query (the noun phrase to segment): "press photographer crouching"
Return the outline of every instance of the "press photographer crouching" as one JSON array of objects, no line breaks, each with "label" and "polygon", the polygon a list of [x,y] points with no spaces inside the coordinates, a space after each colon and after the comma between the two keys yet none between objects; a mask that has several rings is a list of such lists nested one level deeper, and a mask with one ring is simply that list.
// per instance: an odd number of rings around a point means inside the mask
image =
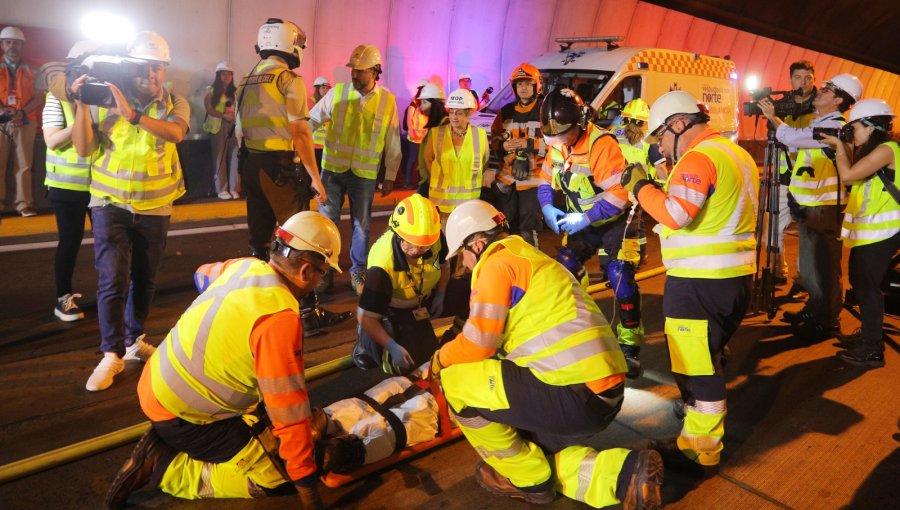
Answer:
[{"label": "press photographer crouching", "polygon": [[[95,244],[95,263],[98,273],[97,307],[103,357],[85,385],[89,391],[102,391],[112,384],[114,376],[123,371],[125,360],[146,361],[156,348],[144,341],[144,326],[155,289],[155,277],[163,255],[173,202],[186,192],[175,144],[183,139],[189,127],[190,108],[186,99],[172,93],[164,87],[170,55],[167,42],[156,32],[139,32],[127,47],[127,55],[135,66],[128,65],[131,76],[119,76],[119,84],[98,81],[97,76],[83,75],[73,81],[70,88],[76,107],[71,139],[80,157],[96,154],[91,165],[90,204]],[[87,105],[84,100],[104,105]]]},{"label": "press photographer crouching", "polygon": [[815,137],[814,133],[822,128],[840,129],[845,122],[843,115],[861,96],[863,87],[857,77],[847,74],[841,74],[824,83],[812,102],[817,114],[808,127],[798,128],[789,126],[776,116],[774,106],[768,98],[757,102],[765,117],[776,127],[776,139],[784,145],[798,148],[798,155],[791,174],[788,202],[793,216],[798,223],[799,241],[799,276],[810,296],[800,312],[784,312],[782,320],[796,326],[796,335],[808,340],[827,338],[839,333],[839,315],[841,307],[841,244],[839,240],[841,210],[845,201],[845,193],[835,167],[833,150]]},{"label": "press photographer crouching", "polygon": [[841,232],[844,246],[850,248],[848,271],[850,282],[859,303],[862,328],[842,339],[841,346],[847,349],[836,354],[839,358],[851,364],[868,367],[884,367],[883,325],[885,309],[881,284],[900,245],[900,192],[898,188],[897,169],[900,165],[900,147],[897,136],[891,134],[894,112],[885,101],[878,99],[864,99],[854,107],[842,132],[845,143],[836,136],[824,135],[822,141],[834,148],[836,166],[843,183],[852,185],[846,207]]}]

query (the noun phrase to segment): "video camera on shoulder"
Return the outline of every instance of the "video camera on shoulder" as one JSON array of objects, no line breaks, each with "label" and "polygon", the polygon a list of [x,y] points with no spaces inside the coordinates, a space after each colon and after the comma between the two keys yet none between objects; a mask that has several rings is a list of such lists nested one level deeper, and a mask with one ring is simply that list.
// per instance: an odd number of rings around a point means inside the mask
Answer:
[{"label": "video camera on shoulder", "polygon": [[[764,88],[750,91],[751,101],[743,103],[743,115],[748,116],[760,116],[764,115],[758,104],[760,100],[767,98],[771,100],[774,106],[774,113],[776,117],[783,118],[789,116],[798,116],[802,113],[800,104],[794,101],[794,96],[803,94],[801,90],[773,91],[771,87]],[[780,96],[777,100],[771,96]]]},{"label": "video camera on shoulder", "polygon": [[83,104],[107,107],[115,106],[115,100],[107,83],[114,84],[124,92],[128,90],[128,85],[133,78],[148,75],[148,61],[134,58],[105,55],[90,55],[78,66],[74,66],[71,74],[76,77],[86,74],[89,76],[80,91],[80,98]]}]

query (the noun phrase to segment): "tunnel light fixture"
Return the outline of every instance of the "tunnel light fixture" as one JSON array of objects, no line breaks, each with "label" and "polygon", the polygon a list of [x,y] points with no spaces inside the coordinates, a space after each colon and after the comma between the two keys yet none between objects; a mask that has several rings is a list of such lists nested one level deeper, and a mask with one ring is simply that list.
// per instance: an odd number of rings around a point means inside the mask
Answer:
[{"label": "tunnel light fixture", "polygon": [[93,11],[87,13],[81,18],[80,27],[83,34],[87,38],[102,44],[123,44],[128,42],[132,38],[134,31],[134,27],[130,20],[120,15],[108,12],[100,11]]},{"label": "tunnel light fixture", "polygon": [[755,75],[748,75],[745,80],[745,86],[746,90],[750,91],[757,90],[759,86],[759,78]]}]

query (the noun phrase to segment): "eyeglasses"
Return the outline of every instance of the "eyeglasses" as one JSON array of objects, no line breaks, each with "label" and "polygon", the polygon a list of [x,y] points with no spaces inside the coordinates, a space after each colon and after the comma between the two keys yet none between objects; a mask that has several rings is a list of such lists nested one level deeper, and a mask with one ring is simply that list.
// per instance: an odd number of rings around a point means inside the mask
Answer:
[{"label": "eyeglasses", "polygon": [[316,262],[305,257],[300,256],[299,258],[307,263],[319,272],[320,276],[324,277],[330,268],[327,264],[323,267],[319,266]]}]

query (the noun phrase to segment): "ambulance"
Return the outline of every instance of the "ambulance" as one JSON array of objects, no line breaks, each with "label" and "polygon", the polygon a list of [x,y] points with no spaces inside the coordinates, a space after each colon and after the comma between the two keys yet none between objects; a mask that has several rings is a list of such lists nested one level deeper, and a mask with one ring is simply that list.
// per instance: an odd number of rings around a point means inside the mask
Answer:
[{"label": "ambulance", "polygon": [[[681,90],[688,92],[710,108],[710,126],[736,141],[739,127],[737,76],[734,62],[726,59],[661,48],[619,47],[615,44],[622,40],[621,36],[603,37],[561,38],[556,40],[561,48],[528,61],[542,72],[543,89],[545,94],[557,87],[565,87],[576,91],[596,112],[595,123],[601,127],[608,128],[614,124],[622,108],[628,101],[640,97],[650,105],[660,96],[670,91]],[[513,88],[507,82],[490,102],[473,116],[470,123],[489,130],[494,119],[503,106],[515,100]],[[572,48],[579,43],[605,43],[605,47]]]}]

